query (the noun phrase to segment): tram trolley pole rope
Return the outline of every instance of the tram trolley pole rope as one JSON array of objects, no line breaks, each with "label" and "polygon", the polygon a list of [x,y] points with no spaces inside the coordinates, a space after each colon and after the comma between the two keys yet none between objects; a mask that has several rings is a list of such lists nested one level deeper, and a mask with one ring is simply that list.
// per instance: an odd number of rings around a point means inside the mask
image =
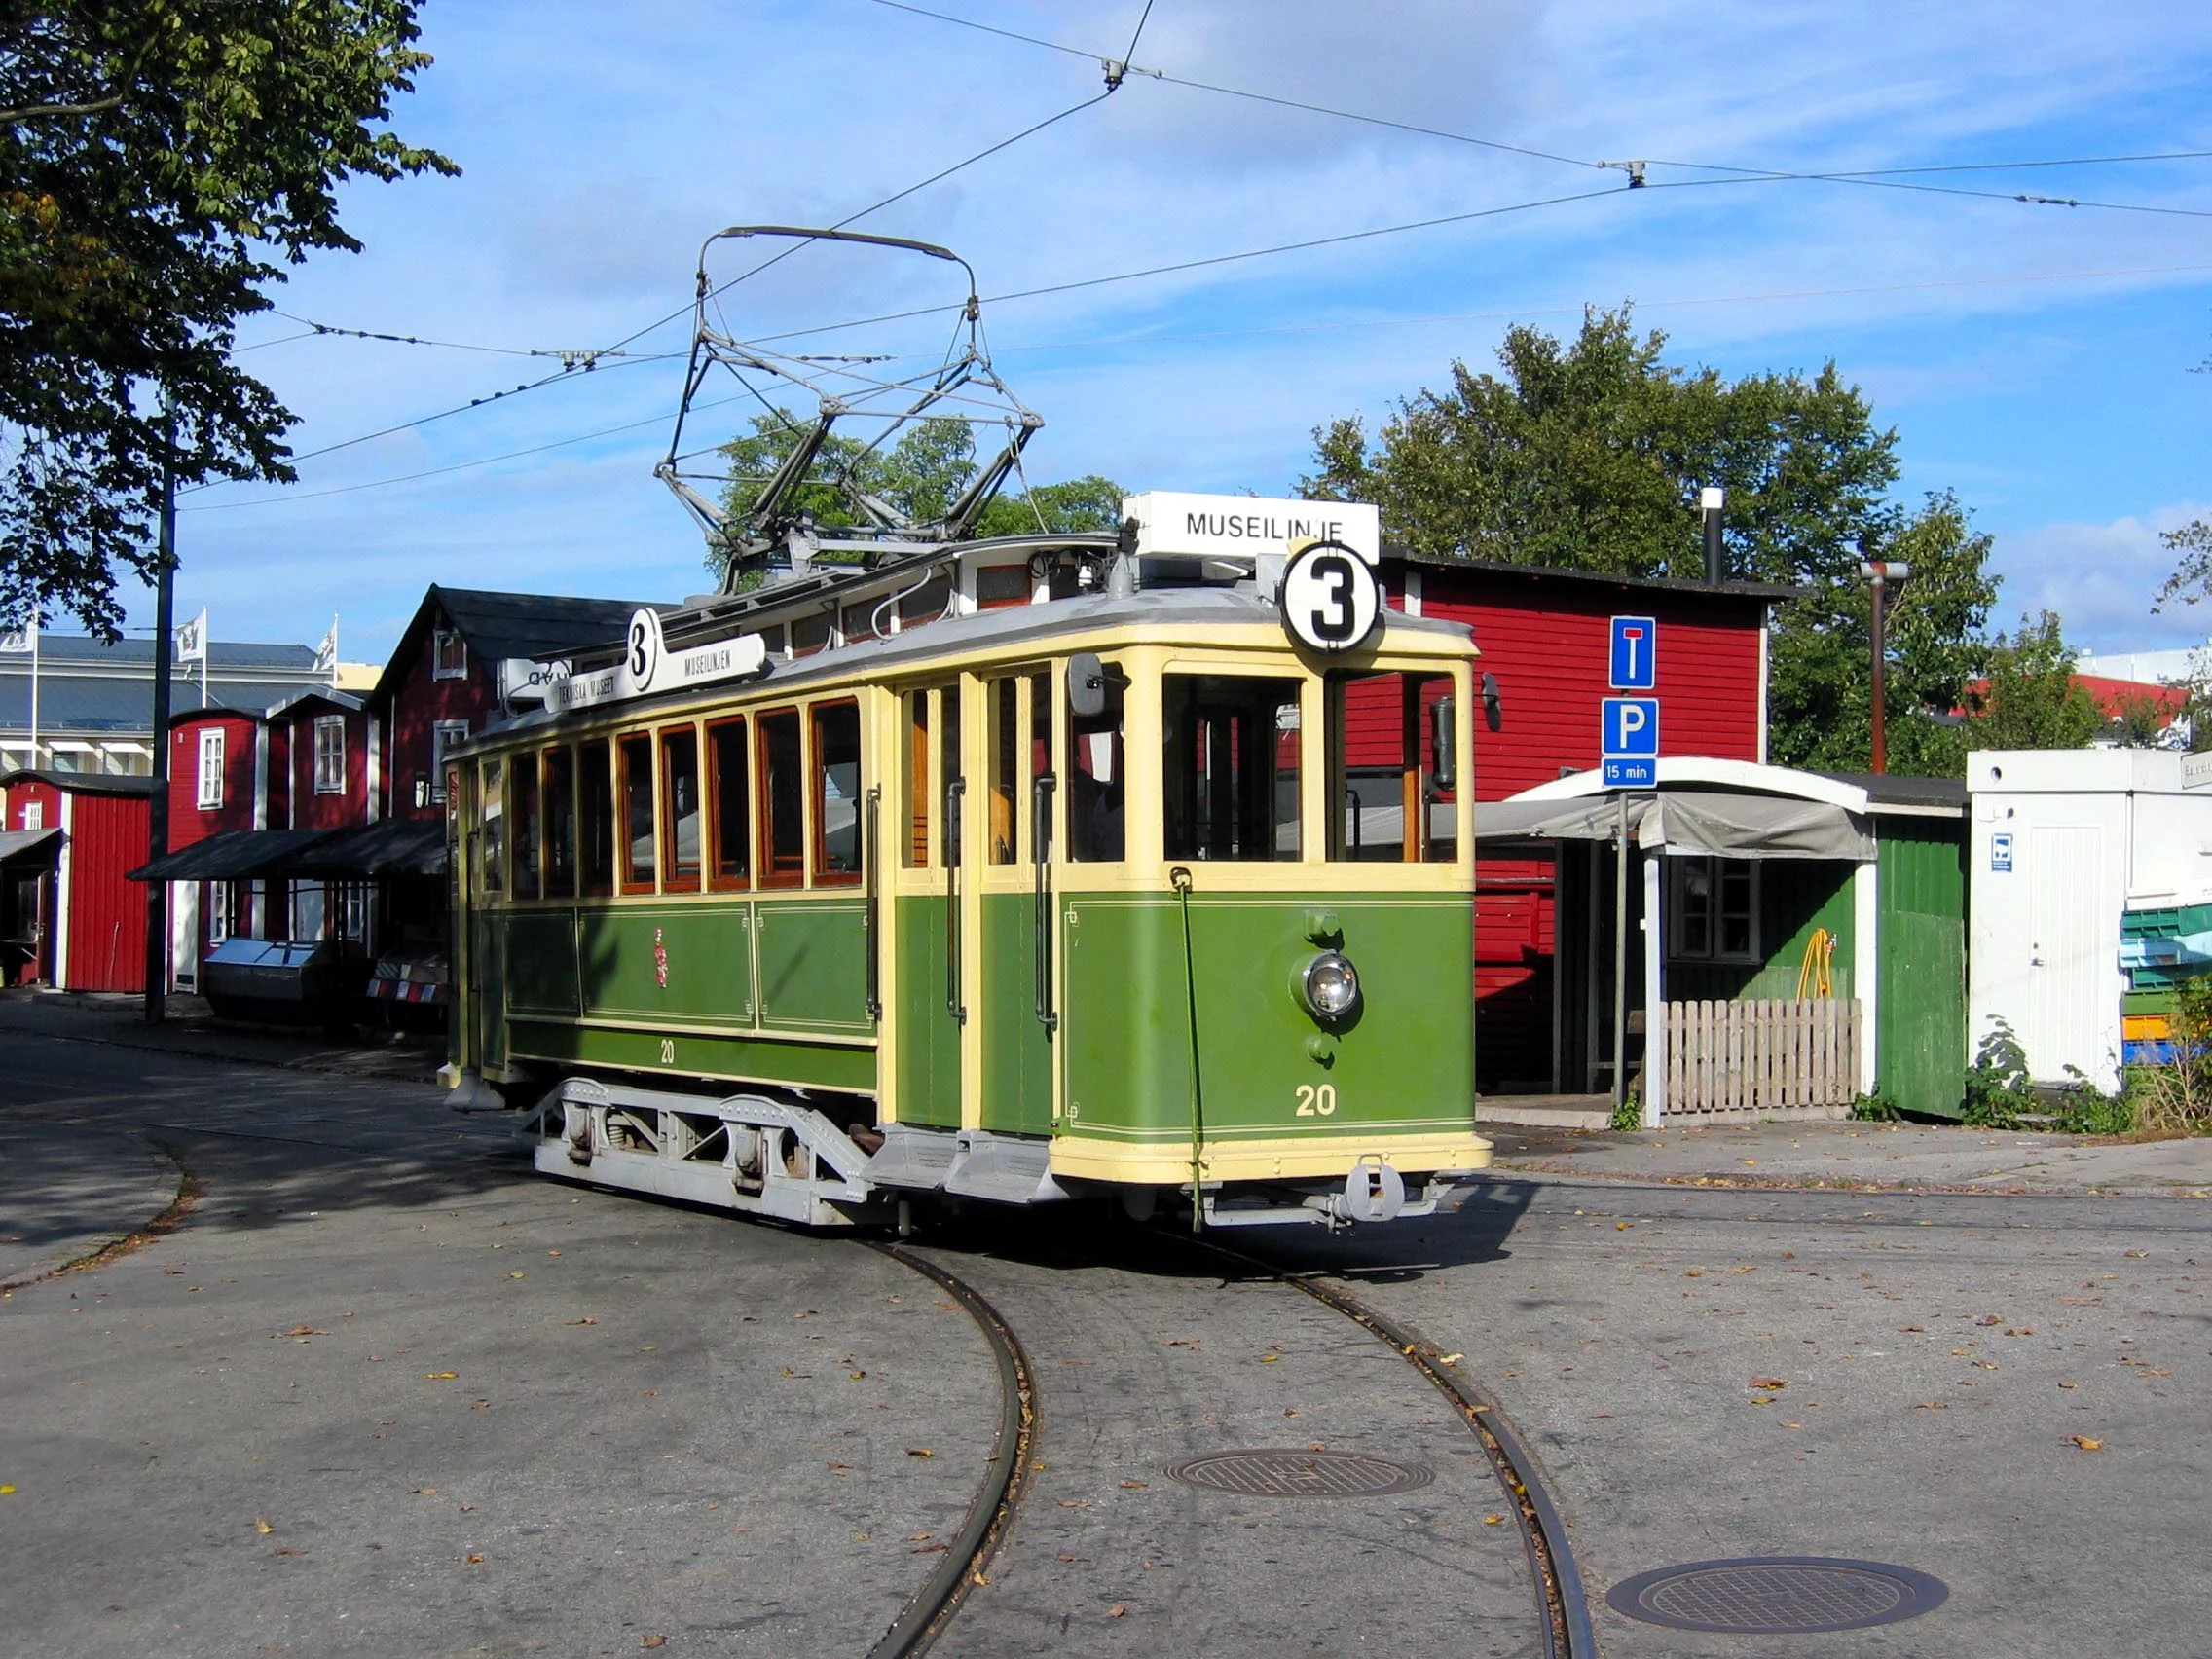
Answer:
[{"label": "tram trolley pole rope", "polygon": [[1202,1090],[1195,973],[1190,915],[1190,899],[1193,882],[1192,871],[1186,866],[1176,866],[1169,870],[1169,878],[1179,898],[1186,972],[1187,1022],[1191,1070],[1191,1169],[1192,1202],[1191,1232],[1195,1235],[1202,1231],[1202,1190],[1201,1186],[1203,1124]]},{"label": "tram trolley pole rope", "polygon": [[952,1273],[898,1244],[869,1240],[867,1246],[937,1283],[961,1303],[982,1333],[998,1365],[1002,1410],[990,1458],[990,1471],[940,1563],[872,1647],[866,1659],[905,1659],[925,1652],[956,1610],[971,1586],[987,1583],[982,1570],[996,1549],[1022,1494],[1036,1434],[1036,1396],[1027,1357],[1013,1330],[990,1303]]}]

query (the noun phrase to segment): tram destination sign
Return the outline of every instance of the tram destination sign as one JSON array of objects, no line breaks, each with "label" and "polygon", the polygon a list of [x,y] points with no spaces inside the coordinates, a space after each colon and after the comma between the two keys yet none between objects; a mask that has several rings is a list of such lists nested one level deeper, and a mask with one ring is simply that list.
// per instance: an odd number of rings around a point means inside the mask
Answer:
[{"label": "tram destination sign", "polygon": [[643,608],[634,613],[626,636],[624,658],[612,667],[554,680],[546,687],[546,707],[557,713],[637,697],[715,683],[756,674],[765,661],[765,645],[757,635],[741,635],[670,652],[666,647],[658,612]]},{"label": "tram destination sign", "polygon": [[1136,520],[1136,552],[1140,557],[1166,556],[1249,559],[1265,555],[1287,557],[1309,542],[1332,542],[1355,554],[1371,568],[1380,563],[1380,510],[1375,504],[1161,492],[1150,492],[1124,499],[1123,518]]}]

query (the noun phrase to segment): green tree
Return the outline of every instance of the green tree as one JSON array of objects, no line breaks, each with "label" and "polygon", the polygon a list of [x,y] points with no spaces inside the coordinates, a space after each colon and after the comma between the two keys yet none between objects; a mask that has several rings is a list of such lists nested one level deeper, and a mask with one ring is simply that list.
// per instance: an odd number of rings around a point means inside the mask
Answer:
[{"label": "green tree", "polygon": [[[829,525],[855,523],[859,515],[841,486],[844,482],[916,523],[940,518],[974,481],[978,471],[973,428],[964,421],[940,419],[913,423],[892,445],[877,448],[832,431],[794,495],[793,504]],[[977,536],[1111,530],[1119,524],[1123,488],[1103,476],[1089,475],[996,496],[985,506],[973,532]],[[768,480],[810,427],[788,410],[753,415],[749,430],[720,448],[733,472],[720,499],[725,511],[736,517],[751,509]],[[705,563],[719,576],[727,569],[727,549],[711,546]]]},{"label": "green tree", "polygon": [[1724,543],[1730,576],[1803,587],[1804,597],[1778,608],[1772,653],[1769,752],[1784,764],[1862,770],[1870,756],[1869,589],[1857,572],[1869,554],[1911,563],[1914,577],[1892,595],[1886,686],[1892,764],[1900,770],[1955,772],[1963,765],[1964,736],[1948,719],[1988,650],[1981,638],[1997,587],[1986,567],[1991,545],[1949,493],[1935,493],[1913,511],[1888,498],[1899,474],[1896,431],[1877,426],[1865,398],[1827,362],[1816,375],[1763,374],[1730,381],[1712,368],[1685,369],[1664,361],[1665,335],[1636,332],[1629,309],[1588,311],[1569,344],[1526,325],[1507,330],[1493,374],[1454,363],[1451,386],[1399,401],[1373,439],[1356,417],[1316,428],[1314,470],[1298,485],[1310,498],[1376,501],[1389,537],[1421,554],[1684,579],[1705,575],[1699,490],[1715,484],[1728,491]]},{"label": "green tree", "polygon": [[1884,494],[1897,478],[1896,433],[1875,429],[1866,401],[1827,364],[1816,376],[1761,375],[1729,382],[1711,368],[1689,371],[1663,362],[1664,334],[1637,335],[1629,309],[1589,312],[1570,345],[1527,325],[1509,329],[1497,352],[1501,373],[1477,373],[1455,361],[1451,387],[1401,400],[1372,442],[1357,417],[1315,429],[1315,470],[1298,485],[1310,498],[1376,501],[1389,537],[1421,554],[1693,579],[1704,574],[1699,489],[1713,484],[1728,490],[1726,543],[1732,575],[1774,582],[1841,575],[1855,569],[1862,538],[1882,525]]},{"label": "green tree", "polygon": [[1986,682],[1969,692],[1970,749],[2062,749],[2086,747],[2106,729],[2106,720],[2093,696],[2073,678],[2078,655],[2063,640],[2059,616],[2046,610],[2032,620],[2024,615],[2011,638],[1999,635],[1989,657]]},{"label": "green tree", "polygon": [[[1987,666],[1990,646],[1982,640],[1997,585],[1985,569],[1993,538],[1972,529],[1968,514],[1952,494],[1932,493],[1908,519],[1893,503],[1882,510],[1876,543],[1883,558],[1910,565],[1911,576],[1891,588],[1885,626],[1885,717],[1889,767],[1899,773],[1951,776],[1963,771],[1969,736],[1955,719],[1971,683]],[[1818,770],[1863,771],[1871,763],[1871,584],[1858,578],[1855,560],[1849,573],[1812,581],[1807,595],[1781,608],[1770,644],[1770,756],[1778,763]]]},{"label": "green tree", "polygon": [[0,608],[21,613],[38,594],[111,638],[121,620],[114,564],[151,572],[150,500],[161,476],[173,421],[175,476],[185,485],[215,479],[290,481],[283,435],[294,418],[231,357],[236,320],[270,305],[262,289],[313,250],[358,248],[339,221],[335,190],[348,177],[457,171],[449,160],[384,131],[392,99],[430,59],[417,49],[414,0],[68,0],[8,6],[0,20]]}]

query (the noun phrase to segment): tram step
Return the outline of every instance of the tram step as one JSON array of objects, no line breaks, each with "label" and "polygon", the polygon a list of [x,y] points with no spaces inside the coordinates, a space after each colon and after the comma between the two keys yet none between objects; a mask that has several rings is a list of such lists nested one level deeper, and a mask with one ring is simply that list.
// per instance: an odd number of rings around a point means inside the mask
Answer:
[{"label": "tram step", "polygon": [[943,1181],[944,1190],[952,1194],[1022,1205],[1064,1200],[1070,1196],[1053,1180],[1050,1168],[1051,1141],[1041,1138],[1007,1137],[981,1130],[965,1130],[958,1136],[958,1149]]}]

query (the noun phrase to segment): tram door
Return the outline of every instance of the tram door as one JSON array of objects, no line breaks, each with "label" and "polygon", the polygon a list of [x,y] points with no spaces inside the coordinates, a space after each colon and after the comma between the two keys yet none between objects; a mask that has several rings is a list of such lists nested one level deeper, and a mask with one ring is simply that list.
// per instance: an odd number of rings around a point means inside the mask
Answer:
[{"label": "tram door", "polygon": [[474,1065],[495,1069],[505,1063],[503,913],[489,907],[485,901],[502,898],[506,872],[504,761],[498,757],[483,760],[476,799],[477,828],[466,835],[472,903],[460,923],[468,929],[467,985]]},{"label": "tram door", "polygon": [[970,844],[977,862],[967,905],[976,950],[976,1016],[979,1023],[969,1050],[977,1061],[974,1121],[987,1131],[1047,1136],[1053,1127],[1053,999],[1051,851],[1055,787],[1052,752],[1052,676],[1041,668],[995,676],[981,682],[981,728],[970,753],[981,762]]},{"label": "tram door", "polygon": [[962,1123],[963,1040],[970,1011],[962,935],[964,887],[974,863],[963,845],[968,826],[960,684],[955,683],[909,688],[900,699],[899,789],[884,859],[892,903],[896,906],[895,958],[891,974],[895,1021],[893,1072],[894,1109],[899,1123],[956,1129]]}]

